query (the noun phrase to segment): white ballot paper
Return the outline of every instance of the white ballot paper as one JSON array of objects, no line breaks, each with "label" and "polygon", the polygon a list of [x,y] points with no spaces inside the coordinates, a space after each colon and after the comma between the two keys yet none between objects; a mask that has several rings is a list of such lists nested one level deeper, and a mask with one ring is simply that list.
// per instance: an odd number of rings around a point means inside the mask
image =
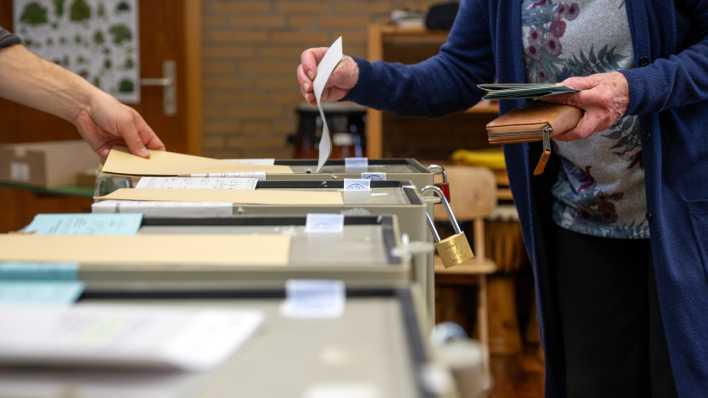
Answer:
[{"label": "white ballot paper", "polygon": [[138,189],[203,189],[226,190],[253,190],[257,188],[258,178],[222,177],[141,177],[135,188]]},{"label": "white ballot paper", "polygon": [[74,366],[144,367],[189,370],[205,370],[220,363],[249,338],[263,321],[263,315],[260,311],[146,306],[81,304],[69,307],[53,307],[33,305],[0,305],[0,364],[10,365],[25,364],[63,367]]},{"label": "white ballot paper", "polygon": [[316,172],[319,172],[330,156],[332,147],[330,135],[328,127],[321,103],[321,98],[326,86],[327,82],[334,71],[343,58],[343,52],[342,37],[340,36],[329,48],[318,66],[317,75],[313,83],[314,92],[321,119],[323,124],[323,129],[319,146],[319,157]]}]

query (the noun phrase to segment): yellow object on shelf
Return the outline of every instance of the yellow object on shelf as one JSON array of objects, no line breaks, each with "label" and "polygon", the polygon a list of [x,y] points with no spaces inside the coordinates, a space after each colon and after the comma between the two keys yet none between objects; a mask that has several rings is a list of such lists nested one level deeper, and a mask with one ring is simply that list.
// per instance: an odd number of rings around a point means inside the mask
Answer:
[{"label": "yellow object on shelf", "polygon": [[475,151],[469,150],[464,150],[456,150],[452,155],[452,160],[456,163],[473,166],[487,167],[493,170],[504,170],[506,166],[503,152],[498,150],[479,150]]}]

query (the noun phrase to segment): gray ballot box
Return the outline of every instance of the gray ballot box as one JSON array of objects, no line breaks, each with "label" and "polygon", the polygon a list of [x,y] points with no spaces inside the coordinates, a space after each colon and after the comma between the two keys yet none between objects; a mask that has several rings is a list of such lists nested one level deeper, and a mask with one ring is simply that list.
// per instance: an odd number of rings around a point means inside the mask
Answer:
[{"label": "gray ballot box", "polygon": [[305,180],[313,178],[331,180],[340,180],[346,178],[368,178],[377,180],[410,181],[418,188],[433,184],[436,175],[442,175],[443,169],[439,166],[428,167],[414,159],[406,158],[402,159],[369,159],[364,167],[347,167],[346,160],[328,160],[320,171],[316,173],[317,160],[275,160],[274,165],[288,166],[293,170],[293,174],[289,175],[284,174],[278,175],[266,175],[267,180],[281,180],[286,179]]},{"label": "gray ballot box", "polygon": [[[273,166],[289,166],[293,172],[292,174],[264,174],[264,180],[342,180],[346,178],[365,178],[375,180],[410,181],[420,189],[425,186],[434,184],[437,176],[444,178],[444,167],[437,165],[424,165],[416,159],[409,158],[369,159],[364,167],[351,166],[351,162],[343,160],[328,160],[320,171],[316,172],[317,160],[313,159],[274,159]],[[140,176],[131,176],[119,174],[100,173],[97,179],[97,196],[104,194],[116,183],[125,184],[120,177],[133,180],[132,184],[136,183]]]},{"label": "gray ballot box", "polygon": [[[362,389],[376,397],[424,398],[437,396],[428,390],[422,374],[430,359],[430,348],[423,338],[415,293],[407,289],[347,289],[343,313],[339,317],[316,319],[286,317],[280,310],[286,295],[284,289],[249,291],[228,290],[140,292],[132,291],[92,292],[89,288],[75,305],[131,305],[163,307],[186,307],[255,310],[264,314],[264,321],[248,339],[220,365],[202,372],[132,369],[45,367],[41,368],[7,367],[0,368],[0,396],[45,397],[49,396],[99,398],[118,396],[125,398],[162,397],[173,398],[247,397],[251,398],[345,396],[347,391]],[[316,395],[321,390],[333,392],[339,391],[341,395]]]},{"label": "gray ballot box", "polygon": [[[208,203],[177,203],[155,202],[107,201],[96,200],[91,208],[94,213],[142,213],[145,218],[166,217],[184,218],[205,217],[286,216],[301,216],[311,213],[343,213],[347,215],[396,215],[401,233],[407,234],[411,241],[431,241],[432,237],[426,219],[426,212],[432,212],[433,201],[423,198],[412,183],[401,181],[371,181],[371,191],[342,192],[343,205],[292,205],[228,204],[228,208],[214,207]],[[317,192],[328,191],[342,191],[344,182],[340,180],[293,180],[289,181],[258,181],[256,190],[266,190],[273,189]],[[413,272],[415,281],[419,284],[425,295],[429,314],[434,314],[434,273],[432,252],[413,255]],[[140,177],[116,176],[97,182],[96,196],[103,196],[121,188],[134,188]]]},{"label": "gray ballot box", "polygon": [[362,287],[405,287],[410,285],[413,277],[408,260],[396,255],[396,249],[400,244],[400,235],[396,217],[391,215],[377,216],[345,216],[341,233],[310,233],[306,231],[306,217],[272,217],[204,218],[144,218],[138,234],[211,234],[285,234],[290,236],[289,260],[286,266],[273,266],[240,264],[232,266],[214,265],[169,265],[80,264],[79,277],[89,288],[101,290],[149,288],[153,290],[178,289],[198,290],[212,288],[256,289],[282,287],[288,279],[331,279],[343,281],[347,286]]}]

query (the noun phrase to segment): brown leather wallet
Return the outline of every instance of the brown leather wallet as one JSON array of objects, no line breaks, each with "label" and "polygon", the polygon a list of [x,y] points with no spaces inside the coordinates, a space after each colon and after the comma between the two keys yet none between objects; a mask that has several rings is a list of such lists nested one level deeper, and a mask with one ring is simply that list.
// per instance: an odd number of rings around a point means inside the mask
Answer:
[{"label": "brown leather wallet", "polygon": [[571,130],[577,125],[583,114],[582,110],[571,106],[546,103],[536,103],[527,107],[513,110],[500,116],[486,125],[489,144],[508,144],[539,141],[543,141],[543,151],[533,174],[538,175],[542,174],[551,154],[551,144],[550,140],[553,135],[559,135]]}]

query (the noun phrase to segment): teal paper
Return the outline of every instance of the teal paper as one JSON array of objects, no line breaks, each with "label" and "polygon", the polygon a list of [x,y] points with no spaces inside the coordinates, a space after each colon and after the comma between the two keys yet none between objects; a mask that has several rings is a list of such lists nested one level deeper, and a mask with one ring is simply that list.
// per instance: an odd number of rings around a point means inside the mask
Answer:
[{"label": "teal paper", "polygon": [[0,283],[0,304],[72,304],[80,297],[84,289],[84,283],[76,281],[54,282],[8,282],[4,281]]},{"label": "teal paper", "polygon": [[142,214],[38,214],[29,225],[22,232],[48,235],[135,235],[139,230],[142,223]]},{"label": "teal paper", "polygon": [[73,281],[77,280],[79,267],[78,263],[32,263],[10,262],[0,262],[0,281]]}]

